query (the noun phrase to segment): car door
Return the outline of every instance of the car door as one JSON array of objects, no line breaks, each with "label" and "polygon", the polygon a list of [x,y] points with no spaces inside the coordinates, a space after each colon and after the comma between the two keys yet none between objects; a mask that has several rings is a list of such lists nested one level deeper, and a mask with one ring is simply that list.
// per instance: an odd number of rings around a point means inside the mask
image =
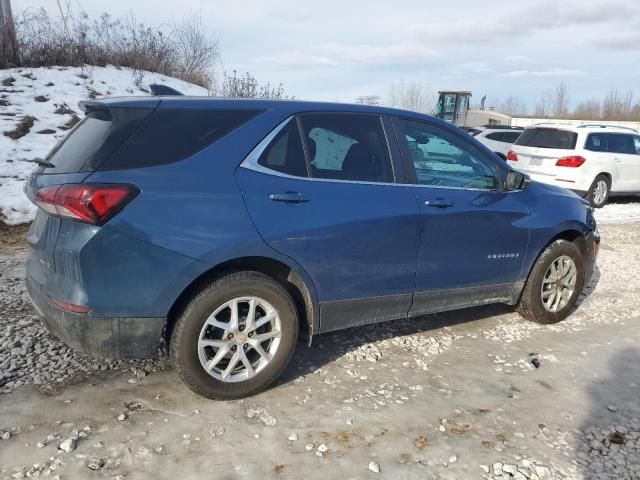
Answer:
[{"label": "car door", "polygon": [[637,148],[640,136],[624,133],[608,133],[608,148],[613,158],[619,174],[617,179],[612,186],[612,191],[619,192],[633,192],[640,191],[640,155]]},{"label": "car door", "polygon": [[[521,271],[529,238],[528,209],[522,202],[520,192],[501,190],[502,179],[493,160],[474,144],[473,140],[436,124],[408,119],[398,118],[394,120],[409,175],[415,183],[416,195],[421,209],[422,225],[421,245],[416,278],[416,290],[410,316],[509,299]],[[423,154],[417,157],[409,153],[409,143],[416,143]]]},{"label": "car door", "polygon": [[391,127],[388,120],[376,115],[341,113],[309,113],[290,119],[279,126],[248,156],[236,173],[250,214],[263,239],[274,249],[290,257],[305,269],[314,283],[320,304],[320,330],[324,331],[407,316],[413,294],[417,261],[420,245],[420,213],[412,187],[395,185],[396,178],[403,179],[401,166],[392,162],[392,158],[398,159],[397,144],[393,144],[396,154],[391,154],[387,136]]}]

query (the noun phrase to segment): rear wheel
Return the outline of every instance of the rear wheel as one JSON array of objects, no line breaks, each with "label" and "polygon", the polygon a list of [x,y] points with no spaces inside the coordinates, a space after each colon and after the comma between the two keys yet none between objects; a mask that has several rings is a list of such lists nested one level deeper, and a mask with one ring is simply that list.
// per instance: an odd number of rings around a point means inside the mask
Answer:
[{"label": "rear wheel", "polygon": [[228,275],[212,283],[192,299],[178,319],[170,339],[170,354],[172,363],[178,375],[194,392],[211,399],[232,399],[252,395],[264,389],[279,377],[291,358],[296,344],[298,329],[297,313],[292,299],[285,289],[272,278],[258,272],[241,272]]},{"label": "rear wheel", "polygon": [[591,186],[589,191],[586,197],[594,208],[599,208],[604,206],[607,202],[609,196],[610,190],[610,181],[608,177],[604,175],[598,175]]},{"label": "rear wheel", "polygon": [[542,324],[550,324],[559,322],[570,314],[583,288],[585,277],[585,267],[582,255],[577,246],[571,242],[564,240],[557,240],[550,244],[538,258],[528,278],[520,301],[516,308],[523,317]]}]

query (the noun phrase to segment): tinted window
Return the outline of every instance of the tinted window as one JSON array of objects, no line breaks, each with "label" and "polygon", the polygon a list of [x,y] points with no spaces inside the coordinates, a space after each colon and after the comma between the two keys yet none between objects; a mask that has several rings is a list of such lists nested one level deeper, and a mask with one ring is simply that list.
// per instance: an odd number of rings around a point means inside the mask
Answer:
[{"label": "tinted window", "polygon": [[350,114],[308,114],[301,117],[303,129],[308,148],[311,172],[312,177],[344,180],[378,182],[393,182],[393,175],[389,152],[381,121],[379,116]]},{"label": "tinted window", "polygon": [[592,133],[588,135],[585,145],[585,149],[592,151],[599,152],[608,152],[608,135],[604,133]]},{"label": "tinted window", "polygon": [[250,110],[182,109],[156,109],[134,133],[105,163],[100,169],[106,170],[154,166],[172,163],[188,158],[204,148],[210,145],[258,114],[260,111]]},{"label": "tinted window", "polygon": [[516,131],[512,132],[503,132],[502,141],[507,143],[512,144],[516,141],[522,132],[520,131]]},{"label": "tinted window", "polygon": [[640,155],[640,136],[633,136],[635,148],[636,148],[636,154]]},{"label": "tinted window", "polygon": [[487,139],[495,141],[503,141],[503,133],[501,132],[495,132],[487,135],[486,136]]},{"label": "tinted window", "polygon": [[524,146],[557,149],[574,149],[576,145],[577,135],[575,132],[550,128],[531,128],[523,131],[514,144]]},{"label": "tinted window", "polygon": [[401,124],[403,133],[402,137],[406,142],[416,173],[418,184],[446,187],[494,189],[497,185],[495,165],[471,145],[465,142],[443,129],[426,124],[402,119]]},{"label": "tinted window", "polygon": [[628,134],[612,133],[608,133],[608,149],[610,153],[630,154],[634,155],[637,154],[637,151],[633,136]]},{"label": "tinted window", "polygon": [[285,128],[280,131],[273,141],[262,154],[258,162],[262,166],[285,174],[304,177],[307,177],[307,169],[301,140],[296,121],[290,121]]},{"label": "tinted window", "polygon": [[70,173],[82,171],[94,171],[103,163],[142,122],[152,110],[146,109],[114,109],[108,110],[91,112],[69,133],[67,137],[53,149],[46,160],[54,166],[43,169],[43,173]]}]

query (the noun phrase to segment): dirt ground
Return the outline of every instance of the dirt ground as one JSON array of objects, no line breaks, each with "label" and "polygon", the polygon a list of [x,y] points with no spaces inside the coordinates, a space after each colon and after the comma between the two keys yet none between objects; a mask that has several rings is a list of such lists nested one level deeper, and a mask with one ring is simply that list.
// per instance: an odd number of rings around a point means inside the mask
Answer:
[{"label": "dirt ground", "polygon": [[[140,376],[126,366],[78,375],[53,390],[27,382],[0,397],[0,479],[33,476],[68,479],[83,478],[319,478],[470,479],[474,478],[559,479],[640,478],[640,224],[603,225],[598,269],[576,312],[563,323],[549,327],[528,323],[507,307],[485,307],[360,328],[319,336],[310,348],[302,344],[281,381],[268,391],[243,401],[217,402],[200,399],[181,384],[170,368],[155,368]],[[24,228],[0,230],[0,287],[11,280],[17,285],[0,293],[14,295],[21,287]],[[1,312],[0,341],[8,336],[13,312],[32,313],[26,305]],[[62,441],[77,438],[76,448],[69,452],[58,449]],[[57,341],[43,334],[47,342]]]}]

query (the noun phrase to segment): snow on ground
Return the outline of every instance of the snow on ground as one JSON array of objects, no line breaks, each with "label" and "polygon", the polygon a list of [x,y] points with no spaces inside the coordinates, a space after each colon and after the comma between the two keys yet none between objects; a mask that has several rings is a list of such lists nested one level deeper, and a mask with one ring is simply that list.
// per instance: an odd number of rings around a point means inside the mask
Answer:
[{"label": "snow on ground", "polygon": [[138,95],[150,95],[146,89],[150,83],[166,84],[188,95],[208,95],[207,89],[164,75],[146,72],[137,85],[133,70],[127,68],[86,66],[82,67],[57,67],[23,68],[0,70],[0,132],[12,131],[25,116],[29,115],[37,118],[28,134],[21,138],[14,140],[5,135],[0,135],[0,219],[11,225],[30,221],[35,213],[35,208],[23,194],[24,181],[34,168],[33,158],[43,158],[66,133],[65,126],[75,115],[83,117],[77,103],[83,99]]},{"label": "snow on ground", "polygon": [[640,196],[633,197],[617,198],[610,199],[610,202],[603,208],[596,210],[595,215],[596,219],[599,224],[616,224],[640,222]]}]

